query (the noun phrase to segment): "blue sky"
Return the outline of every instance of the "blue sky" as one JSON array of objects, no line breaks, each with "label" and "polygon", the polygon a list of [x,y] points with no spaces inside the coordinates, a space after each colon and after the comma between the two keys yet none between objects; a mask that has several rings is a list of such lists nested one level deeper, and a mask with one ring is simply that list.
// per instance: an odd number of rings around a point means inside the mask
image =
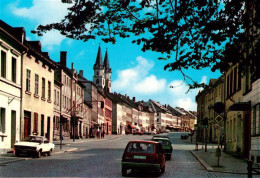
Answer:
[{"label": "blue sky", "polygon": [[[175,107],[176,106],[182,107],[188,110],[196,110],[196,106],[195,97],[200,89],[193,90],[187,94],[188,87],[184,84],[180,85],[183,81],[182,75],[178,72],[171,72],[163,70],[164,65],[172,61],[158,61],[159,54],[154,52],[142,52],[141,47],[131,43],[131,39],[117,39],[117,44],[107,44],[102,42],[99,38],[85,42],[65,38],[56,31],[49,32],[40,38],[29,31],[36,29],[39,24],[46,24],[54,22],[58,22],[66,15],[67,9],[71,5],[61,3],[61,0],[0,0],[0,19],[14,27],[24,27],[26,31],[26,36],[27,40],[40,40],[42,44],[42,50],[48,52],[52,60],[59,61],[60,51],[67,51],[67,66],[70,67],[72,62],[77,70],[84,70],[84,76],[91,81],[93,77],[93,66],[95,62],[99,44],[101,45],[103,59],[107,48],[108,51],[110,67],[112,68],[112,92],[126,94],[131,97],[136,97],[137,100],[145,100],[152,99],[163,104],[169,104]],[[211,78],[218,78],[221,74],[218,72],[212,73],[209,68],[201,70],[193,70],[191,69],[184,71],[195,80],[199,82],[203,82],[207,84]],[[170,86],[180,86],[178,87],[170,88]]]}]

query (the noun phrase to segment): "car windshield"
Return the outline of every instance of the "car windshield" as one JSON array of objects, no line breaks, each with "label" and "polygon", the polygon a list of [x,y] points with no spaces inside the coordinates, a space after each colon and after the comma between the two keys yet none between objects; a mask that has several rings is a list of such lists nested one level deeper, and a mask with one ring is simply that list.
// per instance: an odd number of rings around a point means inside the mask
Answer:
[{"label": "car windshield", "polygon": [[137,153],[153,153],[154,151],[154,144],[148,143],[132,142],[134,143],[130,143],[127,150],[128,152]]},{"label": "car windshield", "polygon": [[30,140],[28,141],[33,142],[41,143],[42,142],[42,138],[40,137],[30,137]]},{"label": "car windshield", "polygon": [[163,146],[167,146],[170,145],[169,141],[165,140],[163,140],[157,139],[158,140],[155,139],[154,141],[161,143]]}]

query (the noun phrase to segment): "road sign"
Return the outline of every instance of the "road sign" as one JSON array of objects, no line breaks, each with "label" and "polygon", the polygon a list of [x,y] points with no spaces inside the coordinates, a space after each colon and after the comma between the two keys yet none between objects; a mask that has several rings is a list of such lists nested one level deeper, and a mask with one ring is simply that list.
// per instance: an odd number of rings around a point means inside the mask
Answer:
[{"label": "road sign", "polygon": [[215,120],[218,124],[222,122],[224,119],[221,115],[218,115],[215,119]]}]

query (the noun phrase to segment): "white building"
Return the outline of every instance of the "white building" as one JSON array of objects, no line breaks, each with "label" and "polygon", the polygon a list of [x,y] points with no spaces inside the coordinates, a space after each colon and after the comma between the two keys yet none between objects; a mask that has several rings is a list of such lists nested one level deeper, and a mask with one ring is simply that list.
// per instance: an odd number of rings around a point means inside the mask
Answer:
[{"label": "white building", "polygon": [[24,45],[22,40],[25,33],[24,28],[14,28],[10,26],[4,22],[0,20],[0,83],[0,154],[6,153],[6,152],[11,150],[15,142],[20,140],[20,123],[21,101],[21,66],[22,56],[26,49]]}]

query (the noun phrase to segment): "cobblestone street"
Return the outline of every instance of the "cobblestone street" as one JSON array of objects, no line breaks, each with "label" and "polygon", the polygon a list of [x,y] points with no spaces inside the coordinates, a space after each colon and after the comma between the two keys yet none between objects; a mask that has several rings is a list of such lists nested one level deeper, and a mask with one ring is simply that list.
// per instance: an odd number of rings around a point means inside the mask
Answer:
[{"label": "cobblestone street", "polygon": [[[103,140],[101,139],[95,139],[77,140],[74,142],[70,141],[65,142],[61,151],[58,144],[53,156],[49,157],[44,156],[40,159],[27,157],[11,158],[19,160],[19,161],[10,162],[5,164],[1,164],[0,169],[0,176],[3,177],[15,176],[24,177],[54,177],[52,176],[61,177],[121,177],[121,157],[128,140],[150,140],[152,136],[144,135],[145,136],[122,135],[110,135]],[[193,144],[186,143],[180,139],[180,133],[169,133],[169,136],[173,144],[173,152],[172,159],[166,163],[166,170],[164,174],[159,177],[237,177],[248,177],[244,174],[234,174],[215,172],[208,172],[189,151],[195,149]],[[128,177],[153,177],[153,173],[142,172],[137,173],[130,173]],[[20,159],[24,158],[24,160],[20,160]]]}]

